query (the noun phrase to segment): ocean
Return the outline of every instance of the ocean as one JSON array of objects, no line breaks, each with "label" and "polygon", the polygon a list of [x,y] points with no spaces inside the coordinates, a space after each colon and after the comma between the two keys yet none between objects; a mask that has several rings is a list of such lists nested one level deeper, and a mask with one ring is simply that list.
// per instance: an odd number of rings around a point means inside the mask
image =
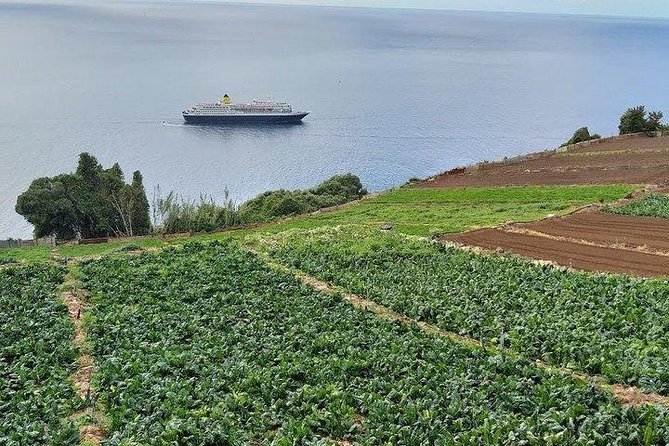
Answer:
[{"label": "ocean", "polygon": [[[249,5],[180,1],[135,2],[0,3],[0,237],[29,237],[33,229],[13,210],[18,195],[37,177],[72,171],[82,150],[94,154],[106,167],[118,161],[128,177],[137,169],[142,171],[150,200],[156,186],[195,198],[202,193],[221,199],[227,191],[238,203],[269,189],[310,187],[337,173],[355,172],[371,192],[398,186],[413,177],[425,177],[457,166],[556,147],[582,125],[604,135],[616,134],[619,115],[629,106],[644,104],[651,109],[668,109],[669,20],[438,11]],[[312,111],[302,125],[263,127],[198,127],[182,125],[181,111],[196,102],[216,100],[226,92],[236,101],[268,98],[288,101],[297,108]]]}]

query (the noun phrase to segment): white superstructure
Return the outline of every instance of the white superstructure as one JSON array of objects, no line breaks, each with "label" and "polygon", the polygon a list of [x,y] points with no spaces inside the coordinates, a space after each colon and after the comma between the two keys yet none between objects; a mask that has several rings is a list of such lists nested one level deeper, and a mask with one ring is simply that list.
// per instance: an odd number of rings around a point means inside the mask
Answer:
[{"label": "white superstructure", "polygon": [[289,114],[293,113],[291,105],[286,102],[260,101],[254,99],[251,103],[238,104],[232,103],[228,95],[225,95],[222,99],[217,102],[209,103],[199,103],[184,111],[184,115],[205,116],[213,116],[237,114],[255,114],[259,115],[276,114]]}]

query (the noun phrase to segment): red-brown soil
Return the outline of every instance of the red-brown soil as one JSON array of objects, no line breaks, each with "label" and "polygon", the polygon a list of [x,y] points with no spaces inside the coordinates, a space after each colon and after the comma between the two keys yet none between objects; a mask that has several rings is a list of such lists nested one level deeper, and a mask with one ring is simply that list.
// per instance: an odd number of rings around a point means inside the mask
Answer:
[{"label": "red-brown soil", "polygon": [[614,247],[623,247],[652,252],[661,252],[669,254],[669,219],[618,215],[601,212],[581,212],[564,217],[544,220],[526,224],[515,225],[518,229],[534,231],[554,237],[566,238],[575,241],[582,241],[586,243]]},{"label": "red-brown soil", "polygon": [[539,260],[550,261],[560,265],[593,272],[612,272],[644,277],[669,275],[669,257],[665,256],[630,250],[589,245],[565,240],[558,240],[546,237],[506,231],[501,229],[484,229],[455,235],[444,236],[443,240],[452,241],[460,244],[479,247],[490,250],[501,250],[515,253],[519,255]]},{"label": "red-brown soil", "polygon": [[505,162],[488,163],[466,168],[458,168],[428,180],[416,183],[413,187],[426,187],[430,188],[449,187],[521,185],[616,184],[620,183],[635,184],[653,184],[658,185],[669,184],[669,137],[635,137],[627,139],[614,139],[584,147],[575,147],[563,152],[546,152],[530,155],[524,160],[509,160]]}]

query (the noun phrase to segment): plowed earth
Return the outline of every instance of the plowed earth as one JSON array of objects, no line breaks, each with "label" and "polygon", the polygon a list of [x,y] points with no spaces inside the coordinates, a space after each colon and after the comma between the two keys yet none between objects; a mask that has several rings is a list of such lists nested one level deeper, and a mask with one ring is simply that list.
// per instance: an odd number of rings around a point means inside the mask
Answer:
[{"label": "plowed earth", "polygon": [[[591,233],[592,240],[599,242],[593,244],[588,240],[581,242],[567,238],[563,239],[553,238],[540,233],[520,233],[510,229],[484,229],[460,234],[444,236],[442,240],[451,241],[463,245],[479,247],[489,250],[512,252],[518,255],[538,260],[548,261],[564,266],[594,272],[610,272],[645,277],[669,275],[669,256],[629,249],[623,249],[604,245],[622,237],[626,230],[622,229],[617,231],[596,226]],[[577,238],[584,239],[585,235],[574,228],[560,232],[559,227],[565,223],[559,221],[555,229],[551,225],[554,221],[541,222],[542,227],[560,237],[577,234]],[[630,233],[626,240],[636,242],[642,235]],[[651,244],[651,236],[644,240],[646,244]],[[666,239],[655,242],[659,245],[666,243]],[[647,227],[648,232],[653,229]]]},{"label": "plowed earth", "polygon": [[645,136],[621,140],[609,140],[586,147],[575,148],[566,152],[550,152],[531,155],[525,161],[489,163],[466,169],[455,169],[428,180],[416,183],[414,187],[438,188],[449,187],[523,185],[615,184],[653,184],[658,185],[669,184],[669,137],[649,138]]}]

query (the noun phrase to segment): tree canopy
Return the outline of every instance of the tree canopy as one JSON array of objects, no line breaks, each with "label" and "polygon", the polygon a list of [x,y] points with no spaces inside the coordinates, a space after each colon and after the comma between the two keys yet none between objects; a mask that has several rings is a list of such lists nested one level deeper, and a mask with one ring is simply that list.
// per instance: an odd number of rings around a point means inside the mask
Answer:
[{"label": "tree canopy", "polygon": [[652,132],[660,130],[663,127],[661,121],[663,117],[663,113],[660,111],[652,111],[647,114],[644,106],[631,107],[621,116],[620,121],[619,130],[621,135],[633,133]]},{"label": "tree canopy", "polygon": [[105,170],[93,155],[81,153],[76,172],[49,177],[38,178],[32,182],[28,189],[18,197],[15,210],[35,227],[35,235],[39,237],[53,235],[62,240],[81,238],[103,237],[111,235],[122,236],[145,235],[151,231],[148,202],[143,184],[142,174],[138,171],[134,172],[132,182],[127,184],[120,166],[116,164]]}]

